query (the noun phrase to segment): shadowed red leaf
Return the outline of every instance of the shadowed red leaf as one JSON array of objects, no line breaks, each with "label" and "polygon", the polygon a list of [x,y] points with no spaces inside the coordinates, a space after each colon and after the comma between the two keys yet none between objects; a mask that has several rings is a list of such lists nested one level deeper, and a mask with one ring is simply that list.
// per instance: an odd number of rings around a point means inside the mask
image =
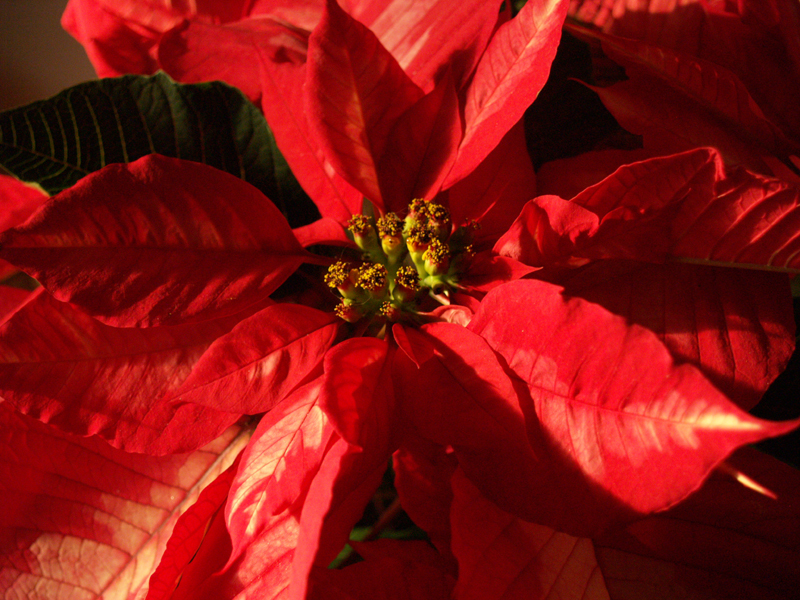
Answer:
[{"label": "shadowed red leaf", "polygon": [[800,131],[800,114],[796,109],[796,99],[792,91],[800,86],[800,42],[797,35],[800,11],[793,0],[745,0],[736,3],[671,0],[573,0],[570,13],[582,22],[591,23],[616,36],[643,41],[712,62],[735,73],[770,120],[796,139]]},{"label": "shadowed red leaf", "polygon": [[769,269],[800,270],[800,189],[777,179],[760,176],[739,168],[725,174],[718,153],[712,149],[698,149],[671,156],[655,158],[624,166],[569,201],[553,196],[542,196],[531,201],[509,230],[495,245],[496,252],[534,266],[553,264],[585,264],[589,259],[622,258],[659,262],[669,259],[702,264],[731,266],[741,264]]},{"label": "shadowed red leaf", "polygon": [[649,41],[671,47],[678,42],[689,45],[696,45],[703,42],[699,34],[706,17],[703,4],[695,0],[686,1],[682,0],[576,0],[570,3],[569,15],[582,22],[589,23],[607,32],[631,38],[641,36]]},{"label": "shadowed red leaf", "polygon": [[443,448],[416,436],[407,436],[402,447],[393,454],[393,467],[395,475],[395,487],[404,510],[418,527],[424,529],[430,540],[437,548],[451,573],[457,574],[457,564],[451,550],[451,536],[450,513],[453,494],[450,479],[457,465],[454,455]]},{"label": "shadowed red leaf", "polygon": [[547,467],[531,443],[536,443],[535,434],[529,434],[518,391],[491,348],[477,335],[460,326],[447,323],[435,323],[424,326],[422,332],[405,328],[406,335],[417,348],[429,347],[430,358],[417,366],[402,352],[396,353],[393,375],[401,409],[410,423],[422,437],[442,447],[452,446],[456,458],[468,477],[487,495],[510,510],[532,519],[553,507],[556,500],[545,490],[541,490],[535,485],[547,476],[541,474]]},{"label": "shadowed red leaf", "polygon": [[542,195],[554,195],[564,198],[571,198],[610,175],[621,166],[654,157],[654,154],[643,149],[627,150],[608,149],[604,150],[586,152],[574,157],[559,159],[545,163],[537,171],[537,194]]},{"label": "shadowed red leaf", "polygon": [[622,166],[603,180],[586,189],[569,201],[553,196],[543,196],[530,201],[510,228],[495,244],[496,252],[534,266],[542,266],[560,262],[583,264],[590,258],[635,258],[641,260],[663,260],[674,240],[670,236],[670,223],[681,204],[690,196],[698,205],[713,195],[714,176],[721,168],[711,150],[699,149],[695,151],[668,157],[660,157]]},{"label": "shadowed red leaf", "polygon": [[324,364],[325,375],[321,395],[321,405],[339,434],[351,444],[360,448],[388,455],[395,449],[391,445],[396,442],[397,423],[394,419],[394,397],[390,374],[393,353],[386,342],[380,339],[363,337],[345,340],[326,354]]},{"label": "shadowed red leaf", "polygon": [[385,471],[389,455],[358,450],[340,438],[332,444],[308,490],[300,521],[300,528],[291,569],[291,584],[288,595],[289,600],[303,600],[307,597],[310,575],[314,567],[326,568],[337,555],[347,541],[352,528],[361,516],[365,505],[374,494]]},{"label": "shadowed red leaf", "polygon": [[441,557],[424,541],[403,541],[386,539],[356,545],[357,551],[364,557],[363,561],[340,570],[318,569],[311,574],[314,584],[309,598],[313,600],[450,600],[453,583],[452,578],[443,567]]},{"label": "shadowed red leaf", "polygon": [[638,74],[634,78],[603,88],[592,87],[615,118],[627,131],[642,136],[644,149],[660,154],[676,153],[700,146],[712,146],[717,147],[728,165],[741,165],[760,173],[796,179],[792,172],[773,157],[772,151],[787,158],[791,153],[783,149],[772,150],[767,143],[757,138],[738,121],[733,122],[716,111],[695,101],[681,90],[667,84],[659,78],[646,74]]},{"label": "shadowed red leaf", "polygon": [[480,491],[458,470],[451,480],[453,488],[453,508],[451,514],[453,537],[453,551],[459,561],[459,578],[453,597],[457,600],[496,600],[514,598],[544,599],[549,598],[567,598],[571,600],[610,600],[590,539],[573,537],[544,526],[524,521],[502,510],[481,495]]},{"label": "shadowed red leaf", "polygon": [[41,287],[33,291],[2,285],[0,285],[0,325],[4,324],[15,312],[44,291]]},{"label": "shadowed red leaf", "polygon": [[407,330],[402,324],[397,323],[392,326],[392,336],[394,341],[402,352],[419,368],[423,363],[432,358],[434,353],[433,348],[427,340],[418,336],[408,335]]},{"label": "shadowed red leaf", "polygon": [[513,259],[498,255],[492,252],[487,251],[476,254],[470,261],[469,270],[459,279],[459,284],[466,290],[473,292],[486,292],[504,283],[521,278],[537,269],[530,267]]},{"label": "shadowed red leaf", "polygon": [[378,165],[385,205],[389,211],[402,212],[411,198],[424,198],[430,200],[437,194],[445,177],[451,168],[461,137],[461,124],[457,97],[451,74],[449,70],[434,90],[422,98],[398,119],[389,135],[387,149]]},{"label": "shadowed red leaf", "polygon": [[526,202],[536,195],[536,177],[526,147],[523,123],[517,123],[502,139],[499,143],[469,175],[445,191],[437,198],[437,202],[446,202],[451,212],[453,223],[460,226],[471,220],[477,221],[481,227],[475,232],[476,242],[493,241],[507,230]]},{"label": "shadowed red leaf", "polygon": [[643,135],[645,148],[667,154],[701,146],[715,146],[729,164],[740,164],[767,175],[793,175],[776,161],[775,157],[790,165],[789,156],[798,154],[798,144],[790,141],[780,129],[766,118],[736,74],[712,62],[635,40],[621,39],[581,30],[579,35],[599,38],[607,55],[626,69],[627,80],[605,88],[593,88],[621,125],[632,133]]},{"label": "shadowed red leaf", "polygon": [[677,361],[695,365],[722,391],[743,410],[752,410],[772,382],[784,369],[795,347],[795,324],[788,278],[786,274],[693,265],[671,264],[657,265],[624,261],[604,261],[590,264],[581,269],[565,271],[547,279],[565,287],[565,294],[600,304],[610,311],[652,331],[659,337]]},{"label": "shadowed red leaf", "polygon": [[189,451],[210,442],[237,419],[238,415],[203,406],[173,404],[164,399],[182,383],[207,347],[236,323],[234,317],[185,326],[146,328],[115,328],[100,323],[68,304],[58,302],[45,293],[36,292],[36,296],[0,328],[0,393],[22,412],[78,435],[99,435],[115,446],[130,451],[158,454]]},{"label": "shadowed red leaf", "polygon": [[800,516],[798,498],[800,487],[797,470],[752,449],[743,449],[731,456],[730,463],[777,493],[778,499],[774,500],[746,488],[725,474],[715,473],[697,493],[675,508],[631,524],[623,530],[609,533],[595,541],[597,558],[613,600],[654,600],[671,596],[678,590],[687,597],[744,598],[755,600],[789,600],[796,597],[796,584],[800,577]]}]

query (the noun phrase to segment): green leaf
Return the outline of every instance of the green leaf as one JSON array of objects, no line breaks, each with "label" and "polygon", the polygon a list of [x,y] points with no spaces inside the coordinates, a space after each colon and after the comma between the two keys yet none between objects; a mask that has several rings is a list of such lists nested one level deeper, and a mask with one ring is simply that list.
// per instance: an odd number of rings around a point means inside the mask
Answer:
[{"label": "green leaf", "polygon": [[126,76],[88,82],[68,89],[49,99],[0,113],[0,168],[23,181],[37,183],[51,195],[71,186],[83,177],[111,163],[130,162],[152,153],[205,163],[238,176],[258,188],[278,206],[294,226],[307,223],[316,218],[316,210],[291,173],[262,114],[237,89],[220,82],[179,85],[162,72],[151,76]]}]

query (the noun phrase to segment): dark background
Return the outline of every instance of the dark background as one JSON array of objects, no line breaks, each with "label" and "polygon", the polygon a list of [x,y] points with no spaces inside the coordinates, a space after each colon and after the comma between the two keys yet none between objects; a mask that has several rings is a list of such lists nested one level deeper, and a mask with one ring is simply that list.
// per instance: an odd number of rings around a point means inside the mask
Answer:
[{"label": "dark background", "polygon": [[0,0],[0,110],[6,109],[47,98],[68,87],[95,77],[94,72],[81,46],[61,28],[60,20],[68,0]]}]

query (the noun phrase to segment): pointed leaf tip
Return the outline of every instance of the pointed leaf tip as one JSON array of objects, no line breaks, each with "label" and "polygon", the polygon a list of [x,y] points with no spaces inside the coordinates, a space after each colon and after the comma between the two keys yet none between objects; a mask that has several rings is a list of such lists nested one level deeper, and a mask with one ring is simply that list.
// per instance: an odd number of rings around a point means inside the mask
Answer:
[{"label": "pointed leaf tip", "polygon": [[464,111],[464,135],[455,164],[443,186],[448,187],[470,173],[501,140],[535,99],[546,82],[561,36],[561,30],[569,4],[569,0],[547,0],[543,2],[527,2],[515,18],[501,25],[493,37],[479,63],[468,89]]}]

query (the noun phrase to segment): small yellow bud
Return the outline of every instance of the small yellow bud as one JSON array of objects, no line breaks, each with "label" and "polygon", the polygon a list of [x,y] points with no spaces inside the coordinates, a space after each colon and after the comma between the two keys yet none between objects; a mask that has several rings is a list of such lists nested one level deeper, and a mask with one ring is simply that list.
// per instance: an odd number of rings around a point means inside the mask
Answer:
[{"label": "small yellow bud", "polygon": [[388,274],[385,266],[381,264],[370,263],[364,265],[359,269],[358,276],[357,285],[362,288],[370,292],[373,296],[377,296],[384,292],[388,284]]}]

